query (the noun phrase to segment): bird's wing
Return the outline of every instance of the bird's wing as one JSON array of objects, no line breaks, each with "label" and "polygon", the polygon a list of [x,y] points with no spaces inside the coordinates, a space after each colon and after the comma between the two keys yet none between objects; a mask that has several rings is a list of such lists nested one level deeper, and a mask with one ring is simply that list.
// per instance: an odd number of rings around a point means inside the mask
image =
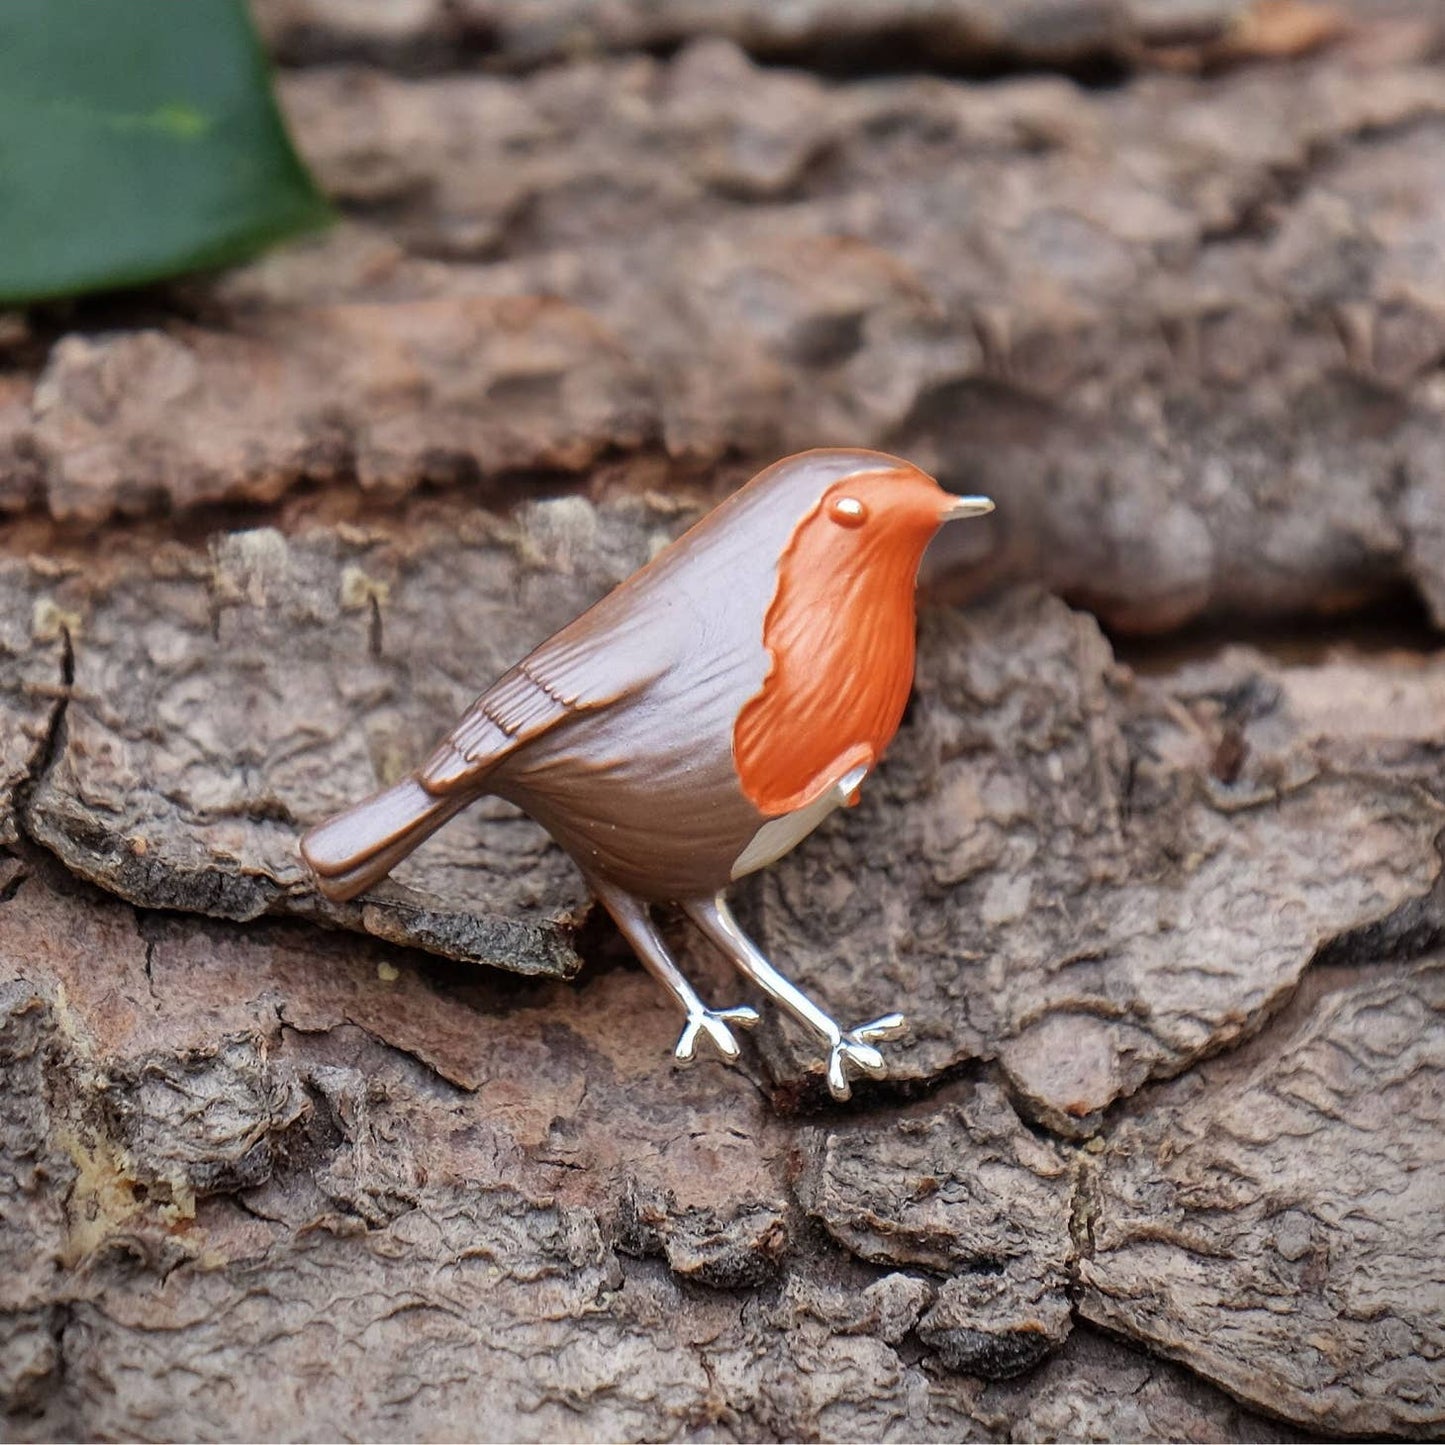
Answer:
[{"label": "bird's wing", "polygon": [[499,763],[526,744],[579,716],[638,696],[673,667],[690,659],[701,659],[686,678],[693,692],[740,690],[731,713],[761,684],[765,656],[761,643],[765,613],[776,586],[778,559],[796,522],[820,484],[806,468],[791,479],[786,496],[744,488],[681,539],[525,658],[476,701],[418,775],[421,784],[436,795],[477,785]]},{"label": "bird's wing", "polygon": [[554,636],[512,668],[474,702],[416,775],[430,794],[442,795],[477,783],[507,756],[573,717],[621,702],[644,691],[673,660],[665,630],[656,626],[628,627],[628,617],[593,616],[602,609],[594,609]]}]

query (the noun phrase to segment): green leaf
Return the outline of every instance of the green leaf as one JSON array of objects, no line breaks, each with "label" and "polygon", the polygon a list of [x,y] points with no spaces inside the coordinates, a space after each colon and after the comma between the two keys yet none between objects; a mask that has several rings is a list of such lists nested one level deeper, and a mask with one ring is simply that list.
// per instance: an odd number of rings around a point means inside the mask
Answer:
[{"label": "green leaf", "polygon": [[331,214],[292,148],[270,91],[267,66],[241,0],[0,0],[0,302],[16,303],[139,283],[241,260],[278,239],[324,224]]}]

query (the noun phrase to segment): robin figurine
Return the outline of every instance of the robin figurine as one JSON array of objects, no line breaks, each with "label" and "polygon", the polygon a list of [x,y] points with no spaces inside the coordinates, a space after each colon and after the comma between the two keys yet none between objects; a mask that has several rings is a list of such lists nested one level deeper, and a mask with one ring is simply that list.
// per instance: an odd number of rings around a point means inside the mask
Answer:
[{"label": "robin figurine", "polygon": [[953,496],[905,460],[865,450],[825,449],[793,455],[767,468],[611,593],[528,655],[481,695],[418,770],[306,833],[300,849],[323,894],[339,902],[365,891],[453,816],[486,793],[508,799],[536,819],[571,856],[644,964],[677,1001],[686,1017],[674,1057],[690,1064],[703,1037],[728,1062],[740,1054],[733,1029],[758,1022],[752,1007],[708,1009],[669,954],[648,913],[651,903],[674,903],[750,981],[820,1037],[828,1049],[827,1084],[834,1098],[848,1098],[852,1070],[880,1078],[886,1067],[876,1044],[906,1029],[899,1013],[845,1030],[769,963],[736,923],[723,897],[728,884],[784,856],[838,807],[851,804],[900,724],[913,679],[916,576],[925,548],[943,522],[992,511],[987,498]]}]

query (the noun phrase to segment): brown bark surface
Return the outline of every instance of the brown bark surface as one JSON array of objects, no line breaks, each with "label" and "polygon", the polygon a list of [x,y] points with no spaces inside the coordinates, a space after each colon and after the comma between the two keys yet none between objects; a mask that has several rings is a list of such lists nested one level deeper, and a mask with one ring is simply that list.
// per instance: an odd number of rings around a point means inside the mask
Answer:
[{"label": "brown bark surface", "polygon": [[[1438,956],[1377,979],[1348,974],[1311,987],[1313,1013],[1267,1054],[1259,1046],[1164,1090],[1120,1130],[1098,1165],[1088,1210],[1092,1246],[1081,1267],[1083,1317],[1126,1329],[1232,1388],[1267,1380],[1278,1409],[1311,1426],[1350,1433],[1432,1431],[1445,1401],[1438,1363],[1445,1345],[1438,1221],[1445,1190],[1438,1164],[1445,1062],[1445,969]],[[1310,1139],[1310,1189],[1298,1192],[1290,1181],[1300,1139]]]},{"label": "brown bark surface", "polygon": [[[1432,627],[1445,618],[1445,28],[1426,3],[1096,3],[521,4],[257,0],[299,144],[345,212],[334,233],[220,277],[0,322],[0,1048],[0,1438],[1433,1439],[1445,1429],[1444,656]],[[888,446],[1001,505],[930,558],[914,700],[864,799],[738,893],[738,913],[772,958],[849,1022],[903,1008],[888,1081],[831,1104],[814,1050],[767,1008],[738,1068],[671,1069],[676,1019],[542,831],[500,802],[473,807],[364,900],[336,907],[313,893],[294,853],[300,829],[412,764],[484,683],[656,552],[717,496],[784,449],[826,442]],[[742,1002],[747,990],[677,918],[667,934],[710,1002]],[[1208,634],[1137,642],[1203,620]]]},{"label": "brown bark surface", "polygon": [[[1340,608],[1414,584],[1438,602],[1439,359],[1445,349],[1438,44],[1426,12],[1415,24],[1362,22],[1311,58],[1208,77],[1149,73],[1118,89],[1082,90],[1050,75],[981,86],[921,77],[836,80],[757,66],[724,39],[697,39],[667,61],[621,55],[506,76],[466,73],[416,79],[348,66],[298,70],[281,85],[302,149],[354,219],[313,250],[279,256],[190,299],[195,321],[63,338],[0,410],[0,496],[23,500],[38,487],[55,515],[78,518],[235,498],[269,500],[294,485],[342,476],[385,493],[518,470],[583,469],[603,451],[646,444],[693,465],[739,454],[753,461],[838,437],[907,451],[949,481],[998,495],[998,525],[963,546],[988,552],[981,577],[1040,577],[1119,627],[1157,632],[1209,612],[1275,615]],[[1086,28],[1110,7],[1064,6]]]}]

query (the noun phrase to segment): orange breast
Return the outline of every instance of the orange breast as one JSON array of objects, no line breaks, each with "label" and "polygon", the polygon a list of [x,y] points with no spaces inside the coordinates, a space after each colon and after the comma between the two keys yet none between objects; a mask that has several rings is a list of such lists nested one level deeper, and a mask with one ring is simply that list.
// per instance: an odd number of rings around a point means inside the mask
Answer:
[{"label": "orange breast", "polygon": [[836,529],[820,507],[798,524],[780,563],[777,589],[765,619],[764,642],[771,664],[761,689],[741,709],[733,734],[734,758],[743,793],[767,816],[778,816],[800,808],[854,765],[873,766],[897,731],[908,698],[915,666],[915,578],[927,537],[858,534],[842,546]]}]

